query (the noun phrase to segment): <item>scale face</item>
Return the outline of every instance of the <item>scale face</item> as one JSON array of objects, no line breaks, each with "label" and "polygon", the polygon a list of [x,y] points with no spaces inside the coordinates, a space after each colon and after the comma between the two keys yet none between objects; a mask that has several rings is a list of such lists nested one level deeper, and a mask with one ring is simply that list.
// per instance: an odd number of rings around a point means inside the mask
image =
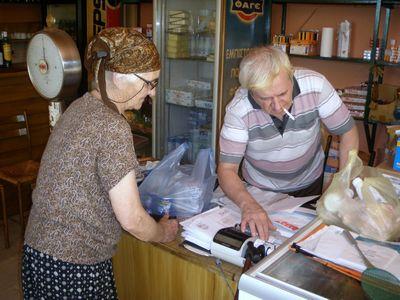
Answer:
[{"label": "scale face", "polygon": [[65,32],[56,28],[48,28],[38,32],[33,36],[28,46],[27,53],[27,65],[29,76],[33,85],[39,94],[45,99],[53,101],[61,101],[63,98],[73,96],[76,91],[81,79],[81,62],[79,52],[73,39]]}]

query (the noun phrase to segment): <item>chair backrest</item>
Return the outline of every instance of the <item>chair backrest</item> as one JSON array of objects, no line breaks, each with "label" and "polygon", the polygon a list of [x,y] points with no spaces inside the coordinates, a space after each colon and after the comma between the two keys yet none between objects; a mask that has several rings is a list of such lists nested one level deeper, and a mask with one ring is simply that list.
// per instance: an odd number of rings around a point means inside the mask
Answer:
[{"label": "chair backrest", "polygon": [[25,110],[23,112],[16,114],[8,116],[4,116],[0,117],[0,165],[2,165],[2,162],[8,160],[8,157],[12,154],[13,156],[21,158],[20,160],[32,158],[32,151],[31,138],[30,134],[28,116]]}]

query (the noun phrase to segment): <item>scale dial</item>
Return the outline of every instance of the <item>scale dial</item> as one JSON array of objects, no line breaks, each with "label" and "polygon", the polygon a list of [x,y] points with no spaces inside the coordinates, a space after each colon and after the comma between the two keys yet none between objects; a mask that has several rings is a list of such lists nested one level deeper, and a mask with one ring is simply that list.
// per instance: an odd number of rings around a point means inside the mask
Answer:
[{"label": "scale dial", "polygon": [[48,28],[35,34],[32,38],[28,46],[27,53],[27,66],[30,79],[37,92],[44,98],[50,100],[62,100],[63,97],[68,97],[74,95],[81,79],[81,64],[79,52],[72,38],[65,32],[56,28]]}]

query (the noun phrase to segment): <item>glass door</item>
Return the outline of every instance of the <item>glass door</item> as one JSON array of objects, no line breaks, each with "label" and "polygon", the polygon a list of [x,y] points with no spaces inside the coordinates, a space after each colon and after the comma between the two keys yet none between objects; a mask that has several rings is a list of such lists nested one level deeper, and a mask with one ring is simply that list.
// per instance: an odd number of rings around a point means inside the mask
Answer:
[{"label": "glass door", "polygon": [[220,1],[212,0],[205,1],[185,0],[168,0],[157,2],[154,9],[155,21],[155,41],[160,52],[162,61],[162,67],[154,114],[155,134],[155,155],[160,158],[174,149],[185,141],[189,147],[185,157],[185,162],[193,163],[200,149],[210,147],[215,149],[215,122],[217,87],[215,80],[217,71],[216,54],[216,34],[218,21],[217,16],[217,5]]}]

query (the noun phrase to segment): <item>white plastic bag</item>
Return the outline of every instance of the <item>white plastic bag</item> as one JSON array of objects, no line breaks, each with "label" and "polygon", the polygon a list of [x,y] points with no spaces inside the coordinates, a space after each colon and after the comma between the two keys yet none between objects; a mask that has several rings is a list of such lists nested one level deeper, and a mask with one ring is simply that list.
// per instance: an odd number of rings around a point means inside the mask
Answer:
[{"label": "white plastic bag", "polygon": [[188,148],[188,144],[184,143],[166,156],[162,160],[144,180],[139,187],[140,196],[143,205],[149,213],[158,216],[168,214],[175,217],[189,217],[199,213],[204,209],[208,208],[211,198],[216,179],[215,164],[212,154],[211,149],[200,149],[194,166],[189,165],[180,166],[180,162],[184,154]]},{"label": "white plastic bag", "polygon": [[[356,151],[351,151],[346,166],[339,172],[335,174],[332,183],[319,200],[317,204],[317,213],[326,224],[340,226],[363,235],[378,240],[388,240],[395,241],[399,239],[400,235],[400,201],[391,182],[380,173],[377,169],[364,166]],[[352,184],[355,178],[356,189]]]}]

